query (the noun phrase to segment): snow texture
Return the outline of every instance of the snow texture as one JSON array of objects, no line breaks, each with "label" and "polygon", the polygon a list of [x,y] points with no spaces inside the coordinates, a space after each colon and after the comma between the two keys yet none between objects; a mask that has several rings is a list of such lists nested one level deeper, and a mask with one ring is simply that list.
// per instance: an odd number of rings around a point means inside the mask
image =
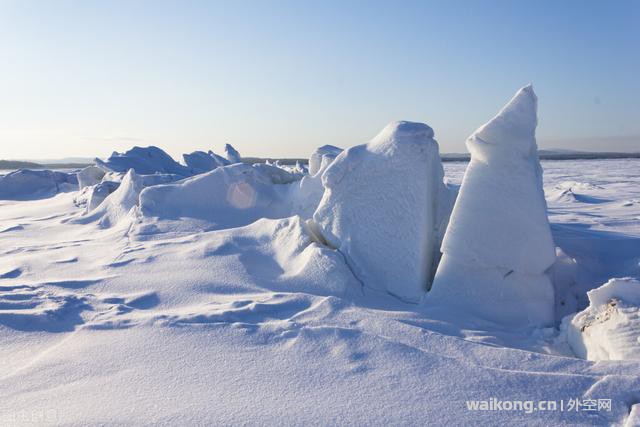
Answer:
[{"label": "snow texture", "polygon": [[78,181],[75,173],[66,173],[57,171],[45,170],[35,170],[21,169],[2,176],[0,176],[0,200],[27,200],[43,198],[48,198],[60,192],[65,192],[77,190]]},{"label": "snow texture", "polygon": [[324,195],[313,217],[319,232],[326,241],[342,253],[355,274],[366,286],[390,293],[404,300],[417,302],[428,288],[431,275],[438,255],[439,239],[446,224],[447,215],[442,208],[448,198],[447,191],[443,183],[443,171],[433,130],[423,123],[394,122],[385,127],[370,143],[353,147],[341,153],[322,175]]},{"label": "snow texture", "polygon": [[95,185],[101,182],[105,175],[104,170],[93,165],[91,165],[86,167],[77,173],[79,191],[87,187]]},{"label": "snow texture", "polygon": [[563,321],[562,328],[567,340],[575,354],[582,358],[592,360],[611,360],[640,359],[640,281],[629,278],[612,279],[600,287],[588,292],[589,306],[584,310],[574,315],[567,316]]},{"label": "snow texture", "polygon": [[326,168],[343,150],[343,149],[330,145],[324,145],[324,146],[317,148],[311,155],[309,159],[309,175],[316,175],[320,171]]},{"label": "snow texture", "polygon": [[201,174],[215,169],[215,168],[228,165],[231,162],[217,155],[211,151],[207,152],[200,151],[196,151],[189,154],[183,154],[184,161],[191,175]]},{"label": "snow texture", "polygon": [[555,262],[555,249],[547,217],[542,181],[542,170],[538,161],[535,134],[537,119],[537,99],[530,85],[521,89],[507,105],[490,121],[478,129],[466,142],[471,156],[442,246],[442,256],[431,291],[425,300],[428,305],[440,305],[452,310],[461,310],[508,327],[527,327],[551,324],[554,320],[554,298],[553,287],[545,272]]},{"label": "snow texture", "polygon": [[260,218],[280,218],[288,215],[287,195],[288,187],[273,184],[282,178],[281,174],[273,167],[262,165],[256,167],[244,164],[237,164],[219,168],[207,173],[195,176],[174,184],[152,186],[143,190],[140,197],[140,208],[144,216],[165,219],[193,218],[210,222],[214,228],[227,228],[250,224]]},{"label": "snow texture", "polygon": [[105,199],[119,187],[120,183],[111,181],[103,181],[95,185],[90,188],[86,208],[87,212],[90,212],[97,208]]},{"label": "snow texture", "polygon": [[[126,216],[115,227],[103,229],[73,221],[84,213],[75,203],[76,193],[60,193],[46,200],[0,201],[0,378],[0,419],[3,425],[201,425],[214,424],[506,425],[637,425],[640,360],[597,362],[576,358],[565,339],[553,328],[508,331],[486,323],[459,325],[471,316],[463,311],[448,310],[447,317],[434,317],[434,308],[405,303],[391,296],[360,287],[340,253],[319,243],[304,221],[298,218],[260,219],[240,228],[220,229],[185,216],[178,221],[186,232],[162,233],[170,219]],[[640,222],[640,188],[637,183],[640,160],[545,161],[545,189],[550,196],[567,182],[583,182],[585,186],[572,185],[575,193],[607,201],[596,204],[572,199],[548,200],[554,238],[562,252],[563,266],[555,276],[566,281],[565,305],[588,306],[587,292],[613,277],[640,276]],[[467,411],[465,400],[490,398],[527,400],[612,399],[612,411]],[[467,163],[444,163],[449,185],[460,184]],[[301,180],[287,184],[268,184],[283,190],[285,203]],[[131,222],[143,221],[147,234],[132,233]],[[109,180],[120,181],[122,174],[109,174]]]},{"label": "snow texture", "polygon": [[[106,196],[103,201],[98,203],[87,215],[76,220],[79,223],[85,223],[94,222],[98,223],[101,228],[109,228],[118,224],[122,219],[133,214],[132,209],[138,205],[139,195],[143,187],[142,178],[135,173],[133,169],[130,169],[125,176],[117,189]],[[89,207],[94,204],[90,200]]]},{"label": "snow texture", "polygon": [[125,173],[131,169],[140,175],[145,175],[158,173],[173,174],[185,177],[190,175],[189,171],[187,167],[178,163],[160,148],[152,146],[146,147],[137,147],[137,146],[124,153],[120,153],[114,152],[106,161],[96,158],[95,161],[97,166],[108,172],[118,172]]}]

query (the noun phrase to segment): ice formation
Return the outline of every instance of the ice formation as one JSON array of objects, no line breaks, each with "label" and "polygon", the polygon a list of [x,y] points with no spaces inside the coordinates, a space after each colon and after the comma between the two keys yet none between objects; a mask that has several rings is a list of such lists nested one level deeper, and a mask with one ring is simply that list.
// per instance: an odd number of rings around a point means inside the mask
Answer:
[{"label": "ice formation", "polygon": [[229,160],[217,155],[211,151],[207,152],[200,151],[196,151],[189,154],[183,154],[183,158],[185,163],[189,169],[190,174],[193,175],[207,172],[216,168],[230,164]]},{"label": "ice formation", "polygon": [[433,138],[433,130],[424,123],[403,122],[390,123],[368,144],[359,145],[342,152],[327,169],[322,176],[324,195],[313,217],[319,232],[327,242],[342,253],[356,275],[366,286],[387,292],[408,301],[418,301],[426,290],[438,255],[439,237],[446,225],[447,215],[444,202],[449,199],[443,181],[443,172],[437,143]]},{"label": "ice formation", "polygon": [[242,159],[239,153],[234,147],[229,144],[225,144],[225,152],[226,158],[231,164],[242,163]]},{"label": "ice formation", "polygon": [[[143,187],[142,178],[131,168],[124,177],[118,188],[106,196],[102,202],[98,202],[97,206],[85,216],[76,219],[74,222],[81,223],[97,222],[103,228],[108,228],[114,226],[130,213],[133,208],[138,205],[139,195]],[[103,183],[95,187],[99,188],[107,183]],[[89,206],[93,205],[89,200]],[[108,186],[105,193],[109,188]]]},{"label": "ice formation", "polygon": [[567,316],[563,321],[562,329],[571,348],[578,357],[591,360],[611,360],[640,359],[640,281],[628,278],[612,279],[602,286],[587,293],[589,300],[589,306],[584,310],[574,315]]},{"label": "ice formation", "polygon": [[91,165],[86,167],[77,173],[79,191],[86,187],[95,185],[101,182],[105,175],[105,171],[104,170],[93,165]]},{"label": "ice formation", "polygon": [[149,174],[162,173],[179,175],[184,177],[191,175],[187,167],[178,163],[160,148],[152,146],[146,147],[137,147],[137,146],[124,153],[120,153],[114,152],[105,162],[100,159],[95,159],[96,165],[106,171],[120,172],[125,173],[131,168],[138,174]]},{"label": "ice formation", "polygon": [[91,187],[89,191],[86,207],[86,213],[90,212],[97,208],[105,199],[119,187],[120,183],[111,181],[103,181]]},{"label": "ice formation", "polygon": [[143,216],[167,219],[194,218],[214,223],[217,228],[227,228],[249,224],[260,218],[279,218],[288,216],[288,205],[286,201],[288,186],[275,185],[272,175],[263,167],[256,167],[244,164],[237,164],[224,167],[171,184],[149,187],[143,190],[140,196],[140,206]]},{"label": "ice formation", "polygon": [[47,170],[36,170],[20,169],[0,177],[0,200],[25,200],[50,197],[60,192],[72,191],[77,190],[78,181],[75,173],[69,174],[62,172]]},{"label": "ice formation", "polygon": [[549,324],[554,321],[554,295],[552,285],[545,272],[555,261],[555,250],[547,216],[542,183],[542,171],[538,160],[535,133],[537,122],[537,99],[531,86],[526,86],[490,121],[478,129],[466,142],[471,156],[442,246],[443,256],[434,279],[433,288],[426,299],[430,303],[452,309],[456,308],[479,317],[508,326],[519,327]]},{"label": "ice formation", "polygon": [[340,148],[330,145],[324,145],[324,146],[317,148],[312,154],[309,159],[309,171],[308,171],[310,175],[315,175],[322,169],[326,168],[343,150]]}]

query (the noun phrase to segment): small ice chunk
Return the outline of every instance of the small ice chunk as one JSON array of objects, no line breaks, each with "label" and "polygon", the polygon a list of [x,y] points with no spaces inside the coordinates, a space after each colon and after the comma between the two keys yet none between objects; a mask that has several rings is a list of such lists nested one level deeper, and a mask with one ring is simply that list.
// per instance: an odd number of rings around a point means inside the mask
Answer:
[{"label": "small ice chunk", "polygon": [[589,306],[581,312],[565,317],[561,327],[562,333],[566,338],[571,348],[578,357],[591,360],[611,360],[640,359],[640,281],[630,278],[610,279],[605,285],[588,292]]}]

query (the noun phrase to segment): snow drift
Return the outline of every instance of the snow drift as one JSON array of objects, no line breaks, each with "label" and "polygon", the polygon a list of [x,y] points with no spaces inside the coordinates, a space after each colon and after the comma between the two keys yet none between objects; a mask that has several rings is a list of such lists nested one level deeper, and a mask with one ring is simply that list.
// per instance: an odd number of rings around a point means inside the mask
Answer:
[{"label": "snow drift", "polygon": [[[74,223],[82,223],[97,222],[101,228],[108,228],[114,226],[131,213],[132,209],[138,205],[139,195],[143,187],[142,178],[137,175],[133,169],[130,169],[121,182],[117,189],[107,195],[102,202],[98,202],[97,206],[87,215],[75,219]],[[94,204],[89,200],[89,208]]]},{"label": "snow drift", "polygon": [[563,321],[562,329],[571,348],[578,357],[591,360],[611,360],[640,359],[640,281],[628,278],[612,279],[602,286],[587,293],[589,300],[589,306],[584,310],[574,315],[567,316]]},{"label": "snow drift", "polygon": [[226,159],[217,155],[211,151],[207,152],[200,151],[196,151],[189,154],[183,154],[183,159],[188,168],[191,175],[194,175],[204,173],[213,170],[218,167],[229,165],[231,163]]},{"label": "snow drift", "polygon": [[0,200],[27,200],[51,197],[60,192],[77,191],[78,181],[75,173],[69,173],[47,170],[36,170],[20,169],[0,177]]},{"label": "snow drift", "polygon": [[107,181],[103,181],[95,185],[88,188],[88,197],[86,205],[86,212],[90,212],[97,208],[109,195],[116,191],[120,184],[119,182]]},{"label": "snow drift", "polygon": [[324,195],[313,217],[319,231],[325,240],[343,254],[357,277],[368,287],[387,292],[408,301],[418,301],[426,290],[438,255],[439,239],[446,225],[448,193],[443,183],[443,171],[433,130],[424,123],[394,122],[385,127],[370,143],[353,147],[341,153],[322,175]]},{"label": "snow drift", "polygon": [[288,186],[275,185],[274,180],[283,179],[280,172],[276,173],[275,168],[264,165],[254,166],[243,164],[235,164],[192,177],[176,183],[145,188],[140,195],[140,206],[143,216],[164,219],[192,218],[208,221],[215,228],[229,228],[249,224],[261,218],[281,218],[289,215],[287,199]]},{"label": "snow drift", "polygon": [[466,170],[458,198],[454,207],[442,246],[443,256],[435,277],[432,290],[426,299],[429,304],[458,309],[507,326],[520,327],[549,324],[554,321],[554,296],[552,284],[544,272],[555,262],[555,250],[547,216],[542,181],[542,171],[538,160],[535,133],[537,122],[537,99],[530,85],[518,91],[512,100],[489,122],[478,129],[467,141],[472,160]]},{"label": "snow drift", "polygon": [[186,166],[182,165],[177,162],[163,150],[155,146],[141,147],[136,146],[124,153],[113,152],[111,156],[106,161],[96,158],[95,161],[97,166],[106,171],[118,172],[125,173],[132,169],[138,174],[143,174],[147,175],[156,173],[175,174],[183,177],[190,176],[189,170]]}]

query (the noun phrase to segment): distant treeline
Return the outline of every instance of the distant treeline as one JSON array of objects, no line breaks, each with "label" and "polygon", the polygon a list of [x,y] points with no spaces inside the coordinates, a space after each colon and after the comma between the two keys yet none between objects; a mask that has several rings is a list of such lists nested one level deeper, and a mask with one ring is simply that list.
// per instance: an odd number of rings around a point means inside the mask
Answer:
[{"label": "distant treeline", "polygon": [[[640,158],[640,152],[636,153],[604,152],[549,152],[541,150],[538,157],[542,160],[553,160],[608,159]],[[33,162],[6,160],[0,160],[0,170],[27,169],[81,169],[91,164],[89,163],[63,163],[41,164]],[[308,159],[302,158],[286,158],[282,159],[272,158],[248,157],[243,157],[243,162],[248,164],[257,163],[274,162],[278,161],[281,165],[294,165],[298,162],[301,164],[308,164]],[[470,154],[445,154],[441,156],[443,162],[470,161]]]},{"label": "distant treeline", "polygon": [[[640,158],[640,153],[601,152],[551,152],[539,151],[539,158],[542,160],[573,160],[606,159]],[[442,154],[442,161],[445,162],[466,161],[470,161],[470,155],[465,153],[466,154]]]},{"label": "distant treeline", "polygon": [[[542,160],[552,160],[609,159],[640,158],[640,153],[600,152],[549,152],[541,151],[538,156]],[[243,157],[244,163],[263,163],[267,161],[273,162],[278,161],[283,165],[295,165],[297,161],[301,164],[307,164],[309,159],[299,158],[292,158],[280,159],[270,158],[248,157]],[[470,155],[466,153],[462,154],[445,154],[441,154],[442,162],[470,161]]]}]

